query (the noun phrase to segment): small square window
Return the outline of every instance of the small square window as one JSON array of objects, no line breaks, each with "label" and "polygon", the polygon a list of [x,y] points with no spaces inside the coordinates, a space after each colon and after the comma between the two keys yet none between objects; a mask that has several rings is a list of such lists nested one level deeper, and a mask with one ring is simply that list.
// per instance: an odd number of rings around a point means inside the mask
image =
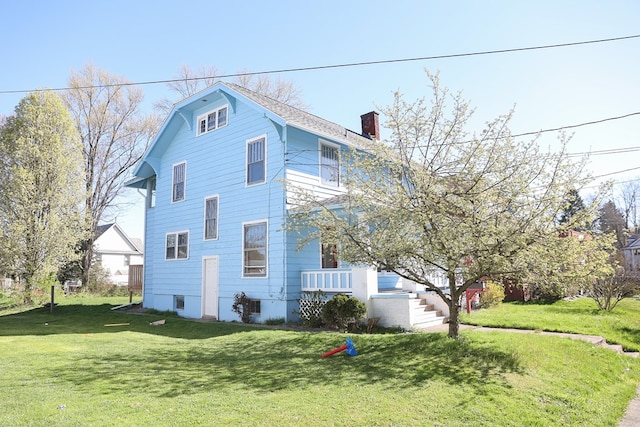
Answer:
[{"label": "small square window", "polygon": [[184,296],[182,295],[175,295],[174,298],[174,309],[177,310],[184,310]]},{"label": "small square window", "polygon": [[258,315],[261,314],[261,301],[259,300],[250,300],[249,305],[250,314],[254,315]]}]

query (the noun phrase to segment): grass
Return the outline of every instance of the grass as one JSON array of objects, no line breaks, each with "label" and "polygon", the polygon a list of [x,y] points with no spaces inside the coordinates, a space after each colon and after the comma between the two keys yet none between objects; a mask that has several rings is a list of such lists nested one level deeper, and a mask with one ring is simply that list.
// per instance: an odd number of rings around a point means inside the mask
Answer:
[{"label": "grass", "polygon": [[[344,343],[346,335],[286,330],[229,323],[207,323],[183,320],[168,313],[149,315],[115,313],[108,309],[128,301],[124,299],[76,298],[61,299],[53,314],[43,307],[24,311],[13,308],[0,309],[0,384],[3,400],[0,425],[57,426],[163,425],[172,426],[221,425],[266,426],[294,425],[317,426],[367,425],[500,426],[616,426],[640,381],[640,361],[579,341],[539,335],[464,332],[461,341],[449,340],[444,333],[352,335],[359,356],[351,357],[341,353],[323,360],[319,355]],[[150,321],[166,319],[164,326],[149,326]]]},{"label": "grass", "polygon": [[541,330],[604,336],[609,343],[621,344],[626,351],[640,351],[640,299],[626,299],[621,301],[612,312],[599,311],[594,301],[588,298],[580,298],[572,301],[558,301],[554,303],[545,304],[516,302],[510,303],[504,303],[488,310],[473,311],[469,316],[465,313],[461,317],[461,321],[465,323],[483,326]]}]

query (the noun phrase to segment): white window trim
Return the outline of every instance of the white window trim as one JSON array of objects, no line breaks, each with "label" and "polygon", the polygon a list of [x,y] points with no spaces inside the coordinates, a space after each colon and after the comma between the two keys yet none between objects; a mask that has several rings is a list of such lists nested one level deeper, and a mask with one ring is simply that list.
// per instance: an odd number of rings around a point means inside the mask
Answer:
[{"label": "white window trim", "polygon": [[[205,196],[203,204],[203,240],[208,241],[213,241],[218,240],[219,236],[219,219],[220,203],[220,199],[219,194],[213,194],[215,195]],[[206,238],[206,224],[207,216],[206,218],[207,201],[215,198],[217,200],[216,219],[215,217],[216,223],[216,238]]]},{"label": "white window trim", "polygon": [[[336,188],[342,187],[342,178],[340,145],[330,142],[325,140],[319,139],[318,144],[318,180],[321,185],[328,186]],[[323,145],[328,147],[335,148],[338,154],[338,184],[323,180],[322,173],[322,147]]]},{"label": "white window trim", "polygon": [[[269,223],[268,219],[261,219],[259,220],[247,221],[242,223],[241,234],[242,243],[241,264],[241,268],[242,278],[251,279],[267,279],[269,276]],[[265,249],[266,247],[265,258],[265,275],[260,276],[252,275],[245,275],[244,254],[245,256],[245,228],[247,225],[262,224],[262,223],[266,224]]]},{"label": "white window trim", "polygon": [[[180,230],[182,231],[168,232],[165,234],[164,247],[164,257],[165,261],[183,261],[189,259],[190,251],[189,246],[190,248],[190,234],[189,230]],[[184,258],[178,258],[178,236],[181,234],[187,234],[187,256]],[[170,235],[175,235],[176,237],[175,258],[167,258],[167,237]]]},{"label": "white window trim", "polygon": [[[265,184],[267,181],[267,160],[268,144],[267,133],[259,136],[246,140],[245,151],[245,187],[251,187]],[[262,181],[258,181],[250,183],[248,182],[249,156],[249,145],[264,138],[264,160],[263,158],[264,166],[264,178]]]},{"label": "white window trim", "polygon": [[[200,136],[216,130],[227,126],[229,121],[229,106],[230,105],[226,104],[206,112],[197,116],[196,121],[196,136]],[[207,129],[202,133],[200,129],[200,124],[201,120],[207,120],[209,115],[214,113],[216,114],[216,126],[211,129]],[[225,124],[221,126],[218,125],[218,117],[219,111],[226,108],[227,112],[227,115]]]},{"label": "white window trim", "polygon": [[[178,203],[186,201],[187,178],[187,161],[185,160],[180,162],[175,163],[172,165],[171,174],[172,178],[171,183],[171,203]],[[174,200],[174,189],[175,181],[174,183],[175,175],[175,167],[180,165],[184,163],[184,179],[183,198],[179,200]]]}]

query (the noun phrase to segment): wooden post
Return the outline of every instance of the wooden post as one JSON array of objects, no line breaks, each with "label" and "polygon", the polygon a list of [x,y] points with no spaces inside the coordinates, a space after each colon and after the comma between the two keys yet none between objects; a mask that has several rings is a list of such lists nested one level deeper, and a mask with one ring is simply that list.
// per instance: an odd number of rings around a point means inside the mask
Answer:
[{"label": "wooden post", "polygon": [[129,291],[130,296],[129,301],[130,305],[132,303],[133,291]]},{"label": "wooden post", "polygon": [[54,307],[54,300],[55,286],[52,285],[51,288],[51,297],[50,308],[50,312],[53,313]]}]

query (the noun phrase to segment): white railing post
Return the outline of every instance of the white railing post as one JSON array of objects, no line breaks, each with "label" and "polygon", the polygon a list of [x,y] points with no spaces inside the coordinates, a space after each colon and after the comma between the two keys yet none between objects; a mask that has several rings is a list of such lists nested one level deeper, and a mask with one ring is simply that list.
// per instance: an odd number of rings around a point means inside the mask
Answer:
[{"label": "white railing post", "polygon": [[352,283],[353,289],[352,294],[353,296],[366,304],[368,313],[371,313],[371,295],[378,293],[378,278],[376,269],[372,268],[354,268],[352,271]]}]

